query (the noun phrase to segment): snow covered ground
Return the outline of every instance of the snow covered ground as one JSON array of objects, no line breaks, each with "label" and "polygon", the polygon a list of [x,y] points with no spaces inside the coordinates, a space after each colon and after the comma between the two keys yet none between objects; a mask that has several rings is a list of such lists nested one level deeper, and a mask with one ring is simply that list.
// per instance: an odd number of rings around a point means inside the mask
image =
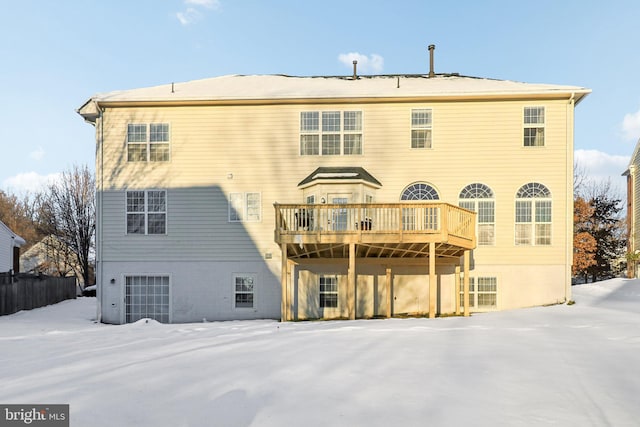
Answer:
[{"label": "snow covered ground", "polygon": [[83,298],[0,318],[0,403],[69,403],[73,427],[154,426],[386,426],[640,426],[640,281],[617,279],[573,287],[575,306],[562,305],[475,315],[469,318],[403,319],[284,323],[273,321],[243,321],[166,325],[151,321],[119,326],[95,324],[95,298]]}]

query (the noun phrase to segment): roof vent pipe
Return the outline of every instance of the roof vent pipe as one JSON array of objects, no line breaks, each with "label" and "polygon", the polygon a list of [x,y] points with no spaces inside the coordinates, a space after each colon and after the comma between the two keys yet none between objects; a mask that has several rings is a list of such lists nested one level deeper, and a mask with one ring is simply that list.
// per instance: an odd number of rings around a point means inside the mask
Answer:
[{"label": "roof vent pipe", "polygon": [[356,80],[357,78],[357,60],[354,60],[353,63],[353,80]]},{"label": "roof vent pipe", "polygon": [[428,46],[428,47],[430,58],[430,67],[428,77],[430,78],[435,77],[434,66],[434,55],[435,45],[432,44]]}]

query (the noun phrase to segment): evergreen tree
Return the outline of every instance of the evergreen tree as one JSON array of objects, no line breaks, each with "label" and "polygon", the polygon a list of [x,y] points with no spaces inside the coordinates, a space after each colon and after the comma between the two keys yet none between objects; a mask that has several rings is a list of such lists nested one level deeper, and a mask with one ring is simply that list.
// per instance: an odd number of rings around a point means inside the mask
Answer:
[{"label": "evergreen tree", "polygon": [[613,277],[618,273],[615,262],[624,256],[625,245],[624,232],[624,224],[620,217],[620,213],[622,210],[622,200],[612,196],[609,191],[601,191],[588,202],[593,209],[589,224],[589,232],[596,241],[595,264],[587,268],[587,270],[593,281]]}]

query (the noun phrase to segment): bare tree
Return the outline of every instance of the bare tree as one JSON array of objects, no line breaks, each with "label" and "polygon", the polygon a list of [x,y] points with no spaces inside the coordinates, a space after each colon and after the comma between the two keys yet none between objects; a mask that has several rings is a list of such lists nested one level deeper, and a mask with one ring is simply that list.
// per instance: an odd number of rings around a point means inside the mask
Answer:
[{"label": "bare tree", "polygon": [[93,175],[86,166],[82,167],[74,166],[68,171],[63,172],[59,181],[50,185],[47,191],[40,196],[40,216],[43,230],[46,234],[55,236],[62,244],[69,248],[71,259],[67,264],[73,267],[77,275],[82,277],[85,285],[92,284],[92,256],[94,252],[94,239],[96,223],[95,194],[95,181]]},{"label": "bare tree", "polygon": [[577,161],[575,161],[573,171],[574,198],[576,197],[582,192],[585,185],[588,179],[587,173],[584,167]]}]

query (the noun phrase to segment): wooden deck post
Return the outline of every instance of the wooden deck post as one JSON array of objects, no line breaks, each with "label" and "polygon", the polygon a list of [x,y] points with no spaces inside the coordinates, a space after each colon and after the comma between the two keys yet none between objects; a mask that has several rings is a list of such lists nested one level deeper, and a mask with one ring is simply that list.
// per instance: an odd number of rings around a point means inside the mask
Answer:
[{"label": "wooden deck post", "polygon": [[437,297],[437,283],[435,271],[435,261],[436,256],[435,251],[435,242],[430,242],[429,245],[429,315],[428,313],[429,318],[435,318],[436,313]]},{"label": "wooden deck post", "polygon": [[460,307],[461,309],[460,300],[460,289],[461,291],[460,284],[461,284],[460,279],[460,272],[461,270],[460,265],[456,265],[455,267],[454,282],[455,280],[454,290],[455,310],[455,314],[460,314]]},{"label": "wooden deck post", "polygon": [[356,276],[355,253],[355,243],[349,243],[349,256],[348,279],[348,304],[349,318],[354,321],[356,317],[356,282],[357,284]]},{"label": "wooden deck post", "polygon": [[464,254],[464,276],[463,280],[464,284],[464,316],[467,317],[469,316],[469,290],[470,279],[469,275],[470,265],[470,251],[465,249]]},{"label": "wooden deck post", "polygon": [[281,265],[281,322],[288,321],[287,316],[288,311],[287,307],[288,295],[287,289],[288,269],[288,264],[287,245],[283,243],[281,246],[281,254],[282,258]]},{"label": "wooden deck post", "polygon": [[386,291],[387,299],[386,303],[387,307],[387,316],[388,318],[392,317],[392,286],[391,279],[392,281],[391,268],[386,267]]}]

